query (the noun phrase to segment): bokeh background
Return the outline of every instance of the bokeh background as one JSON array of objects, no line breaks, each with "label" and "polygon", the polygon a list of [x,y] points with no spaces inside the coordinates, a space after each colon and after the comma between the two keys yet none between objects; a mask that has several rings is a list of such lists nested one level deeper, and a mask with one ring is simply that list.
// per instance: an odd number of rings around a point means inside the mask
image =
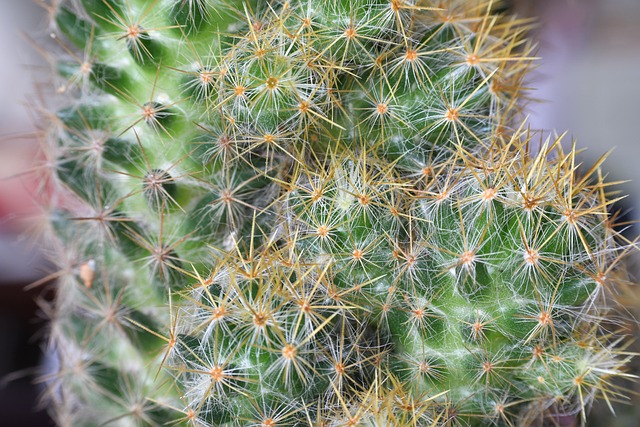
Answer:
[{"label": "bokeh background", "polygon": [[[528,110],[531,127],[551,135],[569,130],[564,142],[569,144],[575,139],[577,146],[586,149],[580,156],[585,165],[591,164],[603,154],[613,149],[603,167],[609,181],[628,180],[618,188],[630,196],[616,206],[632,222],[640,217],[640,0],[510,0],[503,4],[521,16],[535,18],[538,24],[531,36],[539,42],[538,68],[531,75],[529,85],[536,88],[531,94],[543,101],[531,105]],[[15,176],[32,166],[37,144],[38,111],[49,71],[44,47],[49,42],[47,12],[42,0],[0,0],[0,425],[6,427],[48,426],[52,424],[36,404],[39,390],[33,380],[42,361],[42,331],[45,325],[35,298],[46,299],[40,287],[27,292],[26,285],[44,276],[47,268],[37,247],[20,238],[24,219],[38,212],[36,200],[40,184],[27,176]],[[632,399],[629,403],[615,406],[617,417],[611,418],[608,409],[601,404],[593,407],[591,427],[640,427],[640,379],[626,384]],[[623,299],[631,307],[640,307],[640,289],[624,289]],[[630,268],[640,277],[640,256],[636,255],[629,259]],[[640,228],[632,224],[626,232],[631,239],[640,234]],[[637,327],[631,323],[627,330],[640,338]],[[635,313],[640,319],[640,311],[635,308]]]},{"label": "bokeh background", "polygon": [[27,177],[10,178],[32,166],[37,142],[34,131],[37,125],[36,97],[39,90],[35,82],[44,79],[49,69],[32,40],[47,39],[47,22],[45,10],[32,0],[0,0],[0,427],[46,427],[54,425],[43,410],[39,410],[37,401],[40,391],[33,379],[42,360],[41,341],[45,324],[38,312],[36,298],[40,298],[42,289],[25,290],[26,286],[43,276],[46,267],[36,245],[30,244],[20,238],[24,219],[37,212],[33,193],[38,183]]}]

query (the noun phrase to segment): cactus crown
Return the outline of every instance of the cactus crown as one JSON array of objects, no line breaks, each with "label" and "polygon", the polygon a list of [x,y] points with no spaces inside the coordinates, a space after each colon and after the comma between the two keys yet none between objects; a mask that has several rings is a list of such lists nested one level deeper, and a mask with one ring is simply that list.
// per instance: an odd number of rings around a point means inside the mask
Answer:
[{"label": "cactus crown", "polygon": [[564,153],[558,140],[544,143],[538,156],[528,154],[533,135],[514,124],[527,100],[521,84],[532,59],[533,46],[522,37],[529,23],[495,14],[495,1],[374,0],[282,1],[196,0],[78,0],[51,4],[52,23],[65,53],[54,60],[66,102],[52,117],[44,144],[57,195],[74,194],[64,208],[52,202],[47,210],[47,241],[59,270],[56,300],[50,308],[50,344],[58,363],[46,384],[59,425],[326,426],[437,426],[530,425],[581,412],[582,418],[596,393],[618,394],[610,379],[620,375],[627,358],[617,349],[618,337],[604,328],[616,283],[625,275],[618,263],[625,251],[608,212],[608,188],[595,168],[578,178],[574,149]]}]

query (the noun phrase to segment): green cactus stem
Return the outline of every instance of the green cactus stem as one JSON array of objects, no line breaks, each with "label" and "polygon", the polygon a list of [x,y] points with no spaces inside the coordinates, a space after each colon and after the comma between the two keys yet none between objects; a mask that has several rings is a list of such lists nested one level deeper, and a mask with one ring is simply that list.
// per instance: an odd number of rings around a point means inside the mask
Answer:
[{"label": "green cactus stem", "polygon": [[576,170],[575,150],[562,151],[559,140],[545,144],[537,157],[527,151],[534,137],[519,127],[519,116],[528,100],[521,83],[532,62],[533,45],[523,37],[529,22],[495,14],[493,0],[374,0],[284,1],[197,0],[54,0],[50,8],[61,53],[54,59],[62,105],[52,113],[44,147],[58,193],[69,202],[48,207],[46,244],[58,268],[55,301],[46,309],[51,318],[50,351],[57,364],[45,378],[55,420],[62,426],[491,426],[532,426],[570,414],[585,418],[595,395],[618,396],[610,378],[624,376],[624,337],[607,329],[616,285],[625,273],[620,260],[628,249],[616,232],[608,208],[612,201],[596,167],[581,177]]}]

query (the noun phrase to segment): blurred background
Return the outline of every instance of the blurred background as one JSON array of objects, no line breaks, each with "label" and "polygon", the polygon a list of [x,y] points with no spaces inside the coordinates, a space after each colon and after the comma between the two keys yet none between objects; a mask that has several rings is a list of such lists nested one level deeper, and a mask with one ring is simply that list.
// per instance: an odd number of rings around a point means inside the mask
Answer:
[{"label": "blurred background", "polygon": [[[629,180],[618,188],[630,196],[617,206],[630,221],[640,218],[640,48],[640,0],[510,0],[504,4],[521,17],[534,17],[539,24],[531,36],[539,42],[538,68],[531,76],[529,86],[537,88],[531,95],[545,101],[529,106],[531,127],[551,134],[569,131],[564,141],[569,145],[574,138],[579,148],[588,148],[580,157],[585,164],[591,164],[603,154],[613,149],[603,167],[609,181]],[[33,195],[38,189],[38,182],[15,174],[28,168],[37,147],[35,132],[37,121],[36,109],[40,92],[36,83],[45,81],[49,70],[37,46],[29,40],[48,40],[47,10],[38,5],[39,0],[0,0],[0,147],[0,425],[7,427],[48,426],[52,424],[37,405],[38,386],[33,384],[36,368],[41,361],[41,331],[46,325],[40,318],[36,297],[47,299],[38,288],[27,292],[25,286],[46,274],[44,263],[37,249],[19,238],[23,218],[38,213]],[[592,411],[591,426],[636,427],[640,426],[640,380],[626,384],[634,401],[630,404],[614,406],[618,417],[612,419],[605,405],[597,404]],[[622,291],[625,302],[631,307],[640,307],[640,293],[632,288]],[[639,256],[629,259],[630,266],[640,278]],[[631,240],[640,233],[637,225],[626,231]],[[629,325],[629,332],[640,336],[635,325]]]},{"label": "blurred background", "polygon": [[48,72],[48,68],[29,39],[45,39],[47,32],[47,19],[43,9],[33,0],[0,0],[0,83],[0,427],[45,427],[54,425],[43,410],[39,410],[38,399],[41,392],[34,382],[37,368],[41,362],[41,339],[46,325],[39,315],[36,299],[42,296],[42,288],[26,291],[26,286],[44,275],[44,263],[36,247],[20,239],[24,219],[37,211],[33,193],[37,186],[33,178],[22,177],[8,178],[28,169],[32,164],[37,144],[35,137],[36,117],[33,105],[38,90],[35,82]]}]

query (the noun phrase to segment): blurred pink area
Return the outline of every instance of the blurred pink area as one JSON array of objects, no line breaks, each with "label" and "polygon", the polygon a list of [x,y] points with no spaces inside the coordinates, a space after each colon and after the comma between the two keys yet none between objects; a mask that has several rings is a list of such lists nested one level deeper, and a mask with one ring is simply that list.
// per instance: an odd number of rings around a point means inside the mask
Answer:
[{"label": "blurred pink area", "polygon": [[35,167],[38,151],[38,147],[31,141],[27,141],[22,144],[13,144],[9,147],[4,147],[0,152],[0,199],[0,229],[5,228],[12,225],[17,218],[33,215],[38,211],[38,199],[42,194],[44,185],[37,174],[25,172]]}]

